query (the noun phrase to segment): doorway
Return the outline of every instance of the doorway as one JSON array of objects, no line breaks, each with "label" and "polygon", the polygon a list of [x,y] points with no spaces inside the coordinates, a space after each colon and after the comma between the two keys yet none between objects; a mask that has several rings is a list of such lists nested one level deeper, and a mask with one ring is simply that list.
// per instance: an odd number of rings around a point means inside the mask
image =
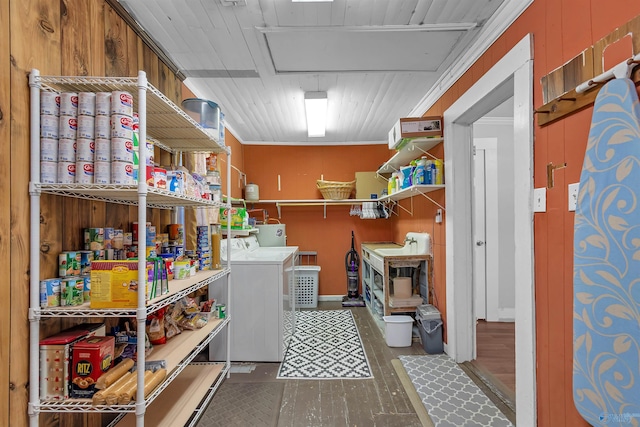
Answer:
[{"label": "doorway", "polygon": [[472,161],[473,123],[512,96],[513,102],[513,227],[518,236],[514,251],[515,321],[516,387],[516,421],[518,426],[536,426],[535,331],[533,263],[533,213],[532,206],[533,184],[533,52],[531,35],[527,35],[451,106],[444,114],[445,128],[444,132],[445,170],[447,218],[446,225],[446,267],[447,353],[459,363],[476,359],[475,307],[473,301],[473,276],[472,181]]}]

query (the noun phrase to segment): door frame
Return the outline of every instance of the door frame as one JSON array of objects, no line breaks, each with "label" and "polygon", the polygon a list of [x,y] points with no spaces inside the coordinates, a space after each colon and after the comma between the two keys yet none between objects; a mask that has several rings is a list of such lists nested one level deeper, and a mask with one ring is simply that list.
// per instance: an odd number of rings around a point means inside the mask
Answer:
[{"label": "door frame", "polygon": [[471,207],[472,191],[471,152],[473,143],[472,124],[481,117],[510,97],[514,97],[514,210],[515,230],[519,231],[515,249],[516,339],[516,422],[519,427],[536,425],[535,309],[534,290],[533,213],[532,205],[533,195],[533,36],[529,33],[519,42],[448,109],[444,113],[444,146],[447,218],[446,225],[446,299],[447,321],[447,353],[457,362],[473,360],[476,346],[472,275],[472,244]]}]

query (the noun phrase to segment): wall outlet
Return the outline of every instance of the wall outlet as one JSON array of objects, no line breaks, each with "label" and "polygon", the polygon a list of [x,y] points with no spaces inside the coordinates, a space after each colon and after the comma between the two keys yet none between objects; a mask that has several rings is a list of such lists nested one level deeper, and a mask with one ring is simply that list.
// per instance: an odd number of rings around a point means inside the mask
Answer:
[{"label": "wall outlet", "polygon": [[442,209],[437,209],[435,219],[435,223],[442,223]]},{"label": "wall outlet", "polygon": [[533,198],[534,196],[533,204],[533,208],[534,212],[546,212],[546,187],[540,188],[535,188],[533,192]]},{"label": "wall outlet", "polygon": [[576,209],[577,202],[579,189],[579,183],[573,183],[568,185],[568,210],[571,211],[575,211]]}]

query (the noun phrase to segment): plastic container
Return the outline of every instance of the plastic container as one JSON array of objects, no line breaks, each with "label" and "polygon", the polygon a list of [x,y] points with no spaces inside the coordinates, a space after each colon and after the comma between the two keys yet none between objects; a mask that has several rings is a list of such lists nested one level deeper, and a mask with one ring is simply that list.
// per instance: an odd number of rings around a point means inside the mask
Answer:
[{"label": "plastic container", "polygon": [[245,190],[245,200],[248,201],[258,201],[259,199],[259,186],[256,184],[251,183],[246,185]]},{"label": "plastic container", "polygon": [[182,106],[189,115],[199,124],[204,128],[213,129],[219,129],[220,117],[220,108],[215,102],[203,99],[195,98],[189,98],[182,101]]},{"label": "plastic container", "polygon": [[437,320],[441,320],[441,314],[438,309],[434,306],[430,304],[424,304],[416,307],[416,319],[419,323],[422,321]]},{"label": "plastic container", "polygon": [[294,275],[296,284],[295,299],[296,308],[316,308],[318,300],[318,287],[320,266],[294,266]]},{"label": "plastic container", "polygon": [[429,354],[438,354],[443,353],[443,346],[442,331],[443,321],[438,319],[439,320],[426,320],[418,323],[418,327],[425,352]]},{"label": "plastic container", "polygon": [[385,336],[386,342],[389,347],[407,347],[411,346],[412,340],[412,331],[413,319],[411,316],[401,315],[397,315],[393,316],[382,316],[385,323]]}]

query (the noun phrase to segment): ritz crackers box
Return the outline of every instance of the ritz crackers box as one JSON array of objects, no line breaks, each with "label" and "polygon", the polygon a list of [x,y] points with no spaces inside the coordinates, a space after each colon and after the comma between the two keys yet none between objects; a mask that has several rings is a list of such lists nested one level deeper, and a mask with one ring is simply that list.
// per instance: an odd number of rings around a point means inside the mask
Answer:
[{"label": "ritz crackers box", "polygon": [[72,355],[71,398],[91,398],[96,391],[95,384],[98,378],[103,374],[110,369],[113,363],[115,347],[115,337],[111,336],[98,337],[96,336],[77,341],[73,346]]}]

